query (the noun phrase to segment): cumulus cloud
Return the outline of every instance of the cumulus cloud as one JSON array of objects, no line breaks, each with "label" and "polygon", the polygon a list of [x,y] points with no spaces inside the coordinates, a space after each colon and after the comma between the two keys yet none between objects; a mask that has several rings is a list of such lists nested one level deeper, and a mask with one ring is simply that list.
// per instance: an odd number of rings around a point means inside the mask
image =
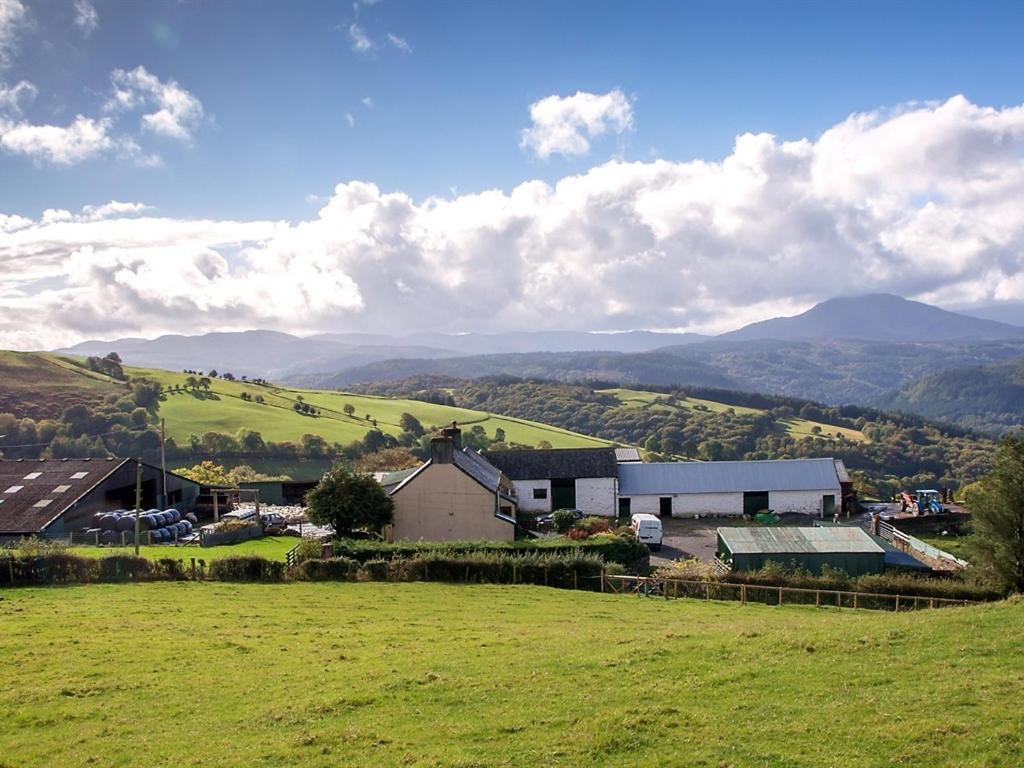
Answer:
[{"label": "cumulus cloud", "polygon": [[584,155],[590,151],[590,140],[609,132],[620,134],[633,128],[633,111],[629,100],[619,89],[603,94],[595,94],[582,91],[567,97],[552,95],[531,104],[529,109],[532,126],[521,131],[520,136],[521,146],[541,158],[548,158],[551,154]]},{"label": "cumulus cloud", "polygon": [[116,145],[115,139],[110,136],[111,121],[107,118],[98,120],[78,115],[68,126],[37,125],[22,121],[16,122],[0,118],[0,148],[11,154],[26,156],[38,161],[43,161],[61,165],[70,165],[103,153]]},{"label": "cumulus cloud", "polygon": [[945,102],[853,115],[815,139],[783,140],[769,134],[742,134],[724,160],[608,162],[550,184],[534,179],[514,188],[419,201],[359,180],[338,185],[314,218],[296,223],[195,221],[117,214],[89,222],[89,212],[48,211],[36,219],[0,214],[0,347],[54,346],[87,337],[270,327],[293,331],[368,330],[380,332],[502,330],[544,327],[574,329],[680,328],[721,331],[772,314],[794,312],[833,295],[885,290],[919,298],[956,295],[978,302],[1024,298],[1024,106],[991,109],[957,96]]},{"label": "cumulus cloud", "polygon": [[30,82],[23,80],[12,86],[8,86],[0,82],[0,113],[10,113],[21,114],[25,106],[34,100],[38,93],[38,89]]},{"label": "cumulus cloud", "polygon": [[143,128],[156,134],[188,142],[192,140],[194,130],[202,119],[204,112],[201,101],[173,80],[162,81],[141,65],[132,70],[115,69],[111,75],[114,91],[106,106],[108,111],[130,110],[140,107],[156,110],[142,115],[141,124]]},{"label": "cumulus cloud", "polygon": [[20,0],[0,0],[0,70],[10,65],[17,46],[17,36],[28,20],[27,10]]},{"label": "cumulus cloud", "polygon": [[98,28],[99,22],[98,12],[89,0],[74,0],[73,4],[75,13],[74,23],[81,31],[83,35],[87,37]]}]

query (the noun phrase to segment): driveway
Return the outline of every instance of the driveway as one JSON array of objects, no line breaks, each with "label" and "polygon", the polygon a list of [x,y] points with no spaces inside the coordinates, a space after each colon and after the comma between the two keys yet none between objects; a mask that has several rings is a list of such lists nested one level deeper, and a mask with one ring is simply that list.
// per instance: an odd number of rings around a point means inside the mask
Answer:
[{"label": "driveway", "polygon": [[656,567],[677,559],[695,557],[708,562],[713,561],[717,545],[716,529],[723,525],[735,524],[735,521],[711,518],[705,519],[686,519],[662,518],[663,532],[663,541],[661,551],[651,552],[651,566]]}]

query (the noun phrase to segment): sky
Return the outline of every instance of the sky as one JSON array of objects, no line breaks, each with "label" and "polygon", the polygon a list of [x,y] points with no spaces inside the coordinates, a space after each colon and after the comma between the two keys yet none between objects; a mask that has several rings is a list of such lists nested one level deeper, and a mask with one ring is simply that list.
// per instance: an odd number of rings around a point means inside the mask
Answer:
[{"label": "sky", "polygon": [[795,313],[832,296],[885,291],[957,309],[1024,301],[1024,3],[464,2],[128,2],[100,0],[0,0],[0,348],[55,348],[86,339],[267,328],[299,333],[362,331],[393,333],[564,329],[617,331],[644,328],[719,332],[770,316]]}]

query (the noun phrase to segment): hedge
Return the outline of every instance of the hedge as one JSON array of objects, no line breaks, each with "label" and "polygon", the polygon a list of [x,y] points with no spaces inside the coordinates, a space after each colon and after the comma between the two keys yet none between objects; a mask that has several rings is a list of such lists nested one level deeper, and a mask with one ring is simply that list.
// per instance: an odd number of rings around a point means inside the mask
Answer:
[{"label": "hedge", "polygon": [[231,556],[211,561],[209,568],[209,575],[212,580],[257,582],[262,581],[283,581],[285,574],[285,566],[283,562],[269,560],[258,556]]},{"label": "hedge", "polygon": [[473,553],[487,553],[521,555],[532,553],[573,556],[595,556],[606,562],[619,564],[630,569],[639,561],[650,557],[647,547],[629,536],[618,534],[598,534],[582,540],[571,540],[560,537],[556,538],[521,540],[510,542],[478,541],[438,542],[384,542],[344,539],[338,539],[333,542],[333,554],[338,557],[350,558],[361,563],[373,560],[409,559],[425,553],[442,552],[449,556]]}]

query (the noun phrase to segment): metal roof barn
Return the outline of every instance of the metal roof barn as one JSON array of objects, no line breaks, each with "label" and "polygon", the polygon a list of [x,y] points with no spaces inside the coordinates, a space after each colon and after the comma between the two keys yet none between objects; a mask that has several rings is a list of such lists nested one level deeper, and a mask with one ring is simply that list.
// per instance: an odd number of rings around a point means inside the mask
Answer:
[{"label": "metal roof barn", "polygon": [[802,568],[819,575],[825,565],[845,572],[852,576],[883,572],[885,564],[885,551],[863,529],[847,526],[807,527],[718,527],[718,556],[736,571],[758,570],[771,560],[790,568]]},{"label": "metal roof barn", "polygon": [[831,458],[755,461],[691,462],[646,463],[638,464],[627,463],[619,465],[620,495],[626,496],[660,494],[695,493],[722,493],[752,491],[788,491],[840,489],[837,461]]}]

